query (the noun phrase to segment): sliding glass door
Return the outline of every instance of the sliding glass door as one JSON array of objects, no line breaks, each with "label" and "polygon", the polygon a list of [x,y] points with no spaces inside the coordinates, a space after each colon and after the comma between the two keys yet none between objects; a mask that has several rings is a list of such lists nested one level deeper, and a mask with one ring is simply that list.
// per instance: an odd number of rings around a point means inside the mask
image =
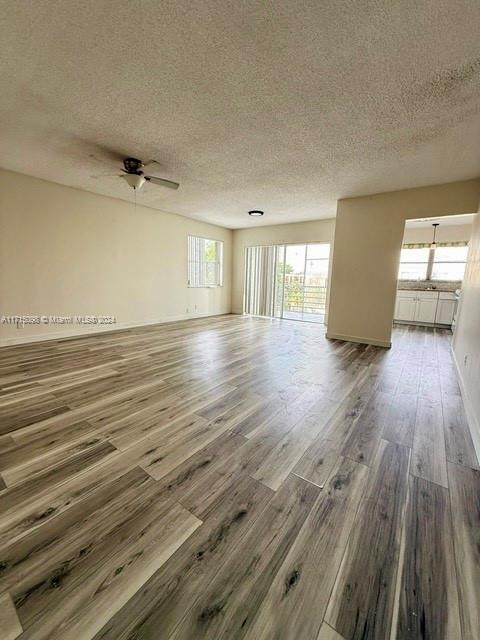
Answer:
[{"label": "sliding glass door", "polygon": [[284,303],[283,318],[316,322],[324,322],[326,309],[326,302],[330,244],[305,244],[301,245],[286,245],[284,288]]},{"label": "sliding glass door", "polygon": [[308,244],[276,245],[261,247],[247,247],[246,253],[244,311],[248,314],[314,322],[324,322],[325,318],[329,263],[330,244],[324,243],[310,243]]}]

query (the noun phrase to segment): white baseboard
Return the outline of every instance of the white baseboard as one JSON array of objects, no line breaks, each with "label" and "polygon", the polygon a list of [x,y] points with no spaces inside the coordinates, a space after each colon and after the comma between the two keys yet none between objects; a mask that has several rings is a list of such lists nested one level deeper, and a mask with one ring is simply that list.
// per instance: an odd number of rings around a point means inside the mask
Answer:
[{"label": "white baseboard", "polygon": [[391,341],[384,341],[356,336],[352,336],[348,335],[331,333],[327,331],[326,336],[327,338],[351,342],[366,344],[388,348],[392,347],[391,346]]},{"label": "white baseboard", "polygon": [[454,364],[465,409],[468,424],[472,438],[478,461],[480,461],[480,417],[477,417],[473,408],[473,403],[472,403],[464,381],[461,372],[453,347],[451,347],[452,355]]},{"label": "white baseboard", "polygon": [[79,325],[78,329],[45,334],[35,334],[31,335],[0,339],[0,347],[19,345],[45,341],[66,339],[80,337],[84,337],[101,333],[119,331],[131,328],[161,324],[185,320],[193,320],[199,318],[213,317],[230,314],[230,310],[213,314],[197,314],[195,315],[185,314],[142,321],[118,323],[114,325],[95,325],[85,326]]}]

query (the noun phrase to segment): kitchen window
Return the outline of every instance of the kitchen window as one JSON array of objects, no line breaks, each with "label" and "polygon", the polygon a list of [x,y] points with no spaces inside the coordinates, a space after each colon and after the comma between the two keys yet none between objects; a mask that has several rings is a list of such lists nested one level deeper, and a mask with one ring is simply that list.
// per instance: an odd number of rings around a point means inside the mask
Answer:
[{"label": "kitchen window", "polygon": [[402,280],[423,280],[427,279],[427,272],[429,263],[430,249],[422,247],[423,248],[402,248],[400,262],[398,278]]},{"label": "kitchen window", "polygon": [[467,260],[468,246],[438,246],[434,251],[431,279],[436,280],[459,281],[463,279]]},{"label": "kitchen window", "polygon": [[461,281],[464,276],[468,251],[468,244],[463,243],[439,244],[433,249],[429,244],[417,245],[404,245],[401,251],[398,279],[405,280]]},{"label": "kitchen window", "polygon": [[193,236],[188,236],[188,287],[219,287],[223,285],[223,242],[215,240]]}]

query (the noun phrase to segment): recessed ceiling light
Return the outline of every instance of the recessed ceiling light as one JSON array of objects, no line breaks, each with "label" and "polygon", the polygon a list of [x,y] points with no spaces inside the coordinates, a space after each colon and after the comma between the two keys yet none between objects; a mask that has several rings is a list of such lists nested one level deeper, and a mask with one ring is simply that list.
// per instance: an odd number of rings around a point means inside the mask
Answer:
[{"label": "recessed ceiling light", "polygon": [[260,217],[264,215],[264,212],[260,210],[252,210],[248,212],[250,216],[255,216]]}]

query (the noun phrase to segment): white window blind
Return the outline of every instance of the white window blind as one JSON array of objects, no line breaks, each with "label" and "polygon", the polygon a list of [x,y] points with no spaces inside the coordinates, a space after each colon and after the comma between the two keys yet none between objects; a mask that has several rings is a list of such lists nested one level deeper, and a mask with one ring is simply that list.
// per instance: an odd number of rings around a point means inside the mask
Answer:
[{"label": "white window blind", "polygon": [[429,243],[404,244],[401,253],[398,278],[406,280],[428,280],[461,281],[464,275],[468,251],[468,245],[466,241],[438,243],[433,249]]},{"label": "white window blind", "polygon": [[398,276],[399,279],[417,280],[423,280],[427,278],[427,271],[429,259],[430,248],[402,248]]},{"label": "white window blind", "polygon": [[188,287],[218,287],[223,285],[223,242],[194,236],[188,236]]},{"label": "white window blind", "polygon": [[254,247],[247,247],[245,251],[245,270],[244,311],[248,314],[274,317],[275,313],[275,297],[277,280],[276,275],[276,257],[277,255],[275,246],[256,246]]},{"label": "white window blind", "polygon": [[468,250],[468,246],[440,246],[435,249],[431,279],[434,280],[460,281],[463,279],[466,265]]}]

